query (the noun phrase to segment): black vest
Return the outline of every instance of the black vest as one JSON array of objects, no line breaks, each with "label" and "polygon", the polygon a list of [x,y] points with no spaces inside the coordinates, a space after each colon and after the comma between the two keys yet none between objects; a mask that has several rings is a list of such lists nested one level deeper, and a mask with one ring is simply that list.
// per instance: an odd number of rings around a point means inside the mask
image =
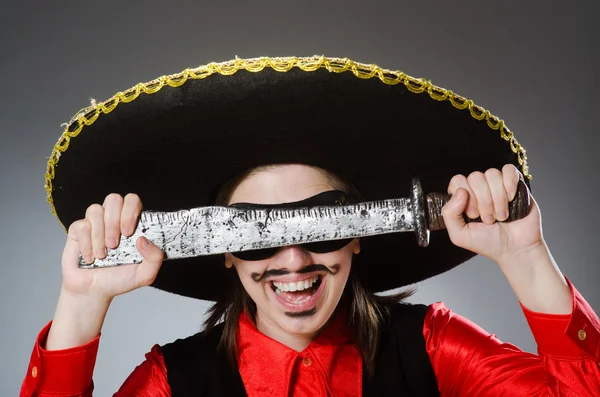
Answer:
[{"label": "black vest", "polygon": [[[439,396],[437,382],[426,350],[423,334],[424,317],[428,306],[404,304],[400,303],[390,307],[390,316],[383,330],[374,376],[369,379],[363,370],[363,396],[368,397],[403,396],[420,397]],[[208,333],[202,332],[185,339],[180,339],[162,347],[169,383],[173,397],[186,397],[247,396],[238,369],[231,366],[225,356],[217,353],[217,348],[222,332],[222,324]]]}]

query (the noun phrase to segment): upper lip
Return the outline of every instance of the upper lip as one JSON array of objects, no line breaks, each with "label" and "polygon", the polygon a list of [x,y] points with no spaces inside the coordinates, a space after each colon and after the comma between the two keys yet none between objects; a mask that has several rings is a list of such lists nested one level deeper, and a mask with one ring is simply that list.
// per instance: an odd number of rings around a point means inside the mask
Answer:
[{"label": "upper lip", "polygon": [[269,277],[266,281],[269,282],[277,282],[288,283],[304,281],[309,280],[316,276],[322,277],[326,274],[323,272],[313,272],[305,274],[293,274],[278,276]]}]

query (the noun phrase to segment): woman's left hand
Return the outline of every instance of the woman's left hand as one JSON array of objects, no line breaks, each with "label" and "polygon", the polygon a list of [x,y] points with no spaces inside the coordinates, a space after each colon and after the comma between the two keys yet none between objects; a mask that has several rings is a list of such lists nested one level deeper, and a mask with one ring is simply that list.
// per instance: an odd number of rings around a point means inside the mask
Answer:
[{"label": "woman's left hand", "polygon": [[[524,176],[511,164],[506,164],[501,171],[497,169],[490,169],[485,172],[473,172],[467,177],[460,175],[453,177],[449,184],[448,193],[452,195],[451,199],[444,207],[442,212],[448,233],[452,242],[456,245],[492,259],[501,265],[505,263],[510,263],[513,259],[540,247],[544,244],[541,227],[541,218],[539,208],[531,195],[531,211],[525,218],[510,222],[501,222],[508,218],[508,203],[513,200],[516,194],[518,181]],[[471,219],[481,217],[483,223],[464,223],[463,212]]]}]

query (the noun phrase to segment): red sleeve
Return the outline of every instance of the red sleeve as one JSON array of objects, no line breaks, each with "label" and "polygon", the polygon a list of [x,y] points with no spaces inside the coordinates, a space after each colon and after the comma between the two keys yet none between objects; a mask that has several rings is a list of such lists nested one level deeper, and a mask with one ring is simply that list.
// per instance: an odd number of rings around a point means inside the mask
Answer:
[{"label": "red sleeve", "polygon": [[525,396],[598,397],[600,389],[600,321],[590,306],[569,282],[573,296],[573,309],[570,315],[552,315],[533,312],[523,307],[524,312],[538,346],[538,355],[524,352],[513,345],[502,342],[472,322],[452,312],[442,302],[431,305],[426,316],[424,331],[427,348],[442,396]]},{"label": "red sleeve", "polygon": [[167,374],[163,355],[159,345],[154,345],[150,352],[146,354],[146,360],[134,370],[124,383],[119,390],[113,397],[171,397],[171,391],[167,379]]},{"label": "red sleeve", "polygon": [[[51,321],[41,331],[34,346],[27,372],[20,391],[20,397],[91,397],[94,388],[92,379],[99,343],[100,336],[85,345],[64,350],[48,351],[44,349],[45,343],[51,325]],[[167,381],[166,370],[163,357],[159,346],[155,345],[150,352],[146,354],[146,360],[137,367],[114,396],[119,397],[125,396],[142,397],[171,397],[170,388]]]}]

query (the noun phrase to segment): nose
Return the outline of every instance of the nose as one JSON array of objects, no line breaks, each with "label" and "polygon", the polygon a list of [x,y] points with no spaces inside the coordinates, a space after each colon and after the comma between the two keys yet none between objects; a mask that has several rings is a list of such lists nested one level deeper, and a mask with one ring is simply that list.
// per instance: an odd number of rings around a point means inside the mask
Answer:
[{"label": "nose", "polygon": [[277,267],[279,268],[286,269],[293,272],[301,269],[311,264],[312,259],[309,251],[299,245],[293,245],[291,246],[282,247],[277,253],[274,258]]}]

